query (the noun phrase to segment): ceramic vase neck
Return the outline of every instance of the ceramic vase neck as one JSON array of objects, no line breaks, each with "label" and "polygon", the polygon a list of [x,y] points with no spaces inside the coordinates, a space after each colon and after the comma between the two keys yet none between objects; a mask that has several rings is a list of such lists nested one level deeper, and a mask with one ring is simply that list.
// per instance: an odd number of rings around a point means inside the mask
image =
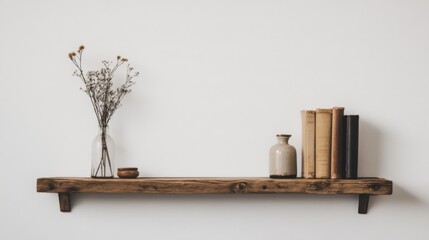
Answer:
[{"label": "ceramic vase neck", "polygon": [[277,135],[277,137],[278,143],[287,144],[288,144],[289,139],[291,136],[292,135],[279,134],[281,135]]}]

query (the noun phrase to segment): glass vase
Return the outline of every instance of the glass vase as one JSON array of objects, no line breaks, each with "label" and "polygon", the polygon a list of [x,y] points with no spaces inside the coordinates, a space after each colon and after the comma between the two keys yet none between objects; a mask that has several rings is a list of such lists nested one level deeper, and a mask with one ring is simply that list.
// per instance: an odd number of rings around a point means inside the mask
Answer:
[{"label": "glass vase", "polygon": [[114,157],[115,145],[113,139],[109,135],[108,130],[108,126],[100,127],[99,133],[93,141],[92,146],[91,176],[93,178],[114,178]]}]

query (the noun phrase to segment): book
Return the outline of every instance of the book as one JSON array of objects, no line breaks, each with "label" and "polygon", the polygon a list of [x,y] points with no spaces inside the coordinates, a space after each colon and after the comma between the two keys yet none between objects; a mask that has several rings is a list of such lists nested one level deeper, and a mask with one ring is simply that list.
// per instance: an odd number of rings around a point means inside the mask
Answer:
[{"label": "book", "polygon": [[343,178],[343,159],[342,161],[343,155],[343,144],[344,134],[343,127],[344,107],[334,107],[332,110],[332,132],[331,155],[331,179],[339,179]]},{"label": "book", "polygon": [[332,109],[316,109],[316,114],[315,148],[315,162],[316,178],[330,178],[331,168],[330,159],[331,161],[331,146],[332,124]]},{"label": "book", "polygon": [[315,111],[309,110],[301,110],[302,130],[302,167],[301,176],[304,178],[315,178],[315,122],[316,124],[315,115]]},{"label": "book", "polygon": [[343,127],[342,125],[344,137],[342,140],[343,140],[342,147],[342,174],[343,178],[346,178],[346,137],[347,121],[347,117],[345,114],[343,117]]},{"label": "book", "polygon": [[358,149],[359,127],[359,115],[348,115],[344,117],[345,121],[345,174],[345,178],[350,179],[356,179],[358,176]]}]

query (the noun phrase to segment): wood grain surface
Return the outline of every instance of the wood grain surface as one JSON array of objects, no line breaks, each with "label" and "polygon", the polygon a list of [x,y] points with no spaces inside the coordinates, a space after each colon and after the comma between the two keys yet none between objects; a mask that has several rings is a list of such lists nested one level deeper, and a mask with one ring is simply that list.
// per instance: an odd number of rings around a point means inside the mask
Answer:
[{"label": "wood grain surface", "polygon": [[60,177],[55,178],[41,178],[37,179],[37,192],[64,193],[82,192],[89,193],[136,193],[159,194],[213,194],[254,193],[258,194],[269,193],[297,193],[320,194],[356,194],[379,195],[388,195],[392,194],[392,181],[379,178],[337,179],[305,179],[301,178],[293,179],[273,179],[260,177],[226,178],[212,178],[208,177],[196,178],[152,178],[118,179],[68,178]]}]

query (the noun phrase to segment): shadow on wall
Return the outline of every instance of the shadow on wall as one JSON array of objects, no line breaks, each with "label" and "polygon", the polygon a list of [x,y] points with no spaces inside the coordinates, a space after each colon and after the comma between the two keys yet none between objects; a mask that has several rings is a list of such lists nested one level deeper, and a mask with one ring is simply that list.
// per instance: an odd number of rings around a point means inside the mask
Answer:
[{"label": "shadow on wall", "polygon": [[383,163],[382,146],[385,138],[381,129],[373,125],[369,122],[364,120],[365,119],[360,118],[359,129],[359,148],[358,177],[382,177],[382,167]]},{"label": "shadow on wall", "polygon": [[[385,159],[383,155],[384,144],[387,137],[383,132],[381,127],[376,126],[369,122],[361,118],[360,120],[359,133],[359,148],[358,177],[376,177],[385,178],[383,171],[384,166],[390,164],[389,159]],[[425,202],[417,196],[406,190],[408,188],[402,186],[393,179],[387,179],[393,181],[393,196],[389,197],[373,197],[370,201],[376,204],[369,204],[369,208],[374,205],[378,205],[375,202],[384,201],[400,204],[404,206],[409,205],[425,205]]]},{"label": "shadow on wall", "polygon": [[393,182],[393,189],[394,201],[400,204],[404,204],[420,205],[424,205],[426,204],[424,200],[419,198],[418,196],[411,193],[412,192],[407,191],[405,187],[403,187],[399,184],[394,181]]},{"label": "shadow on wall", "polygon": [[[235,195],[225,194],[179,195],[159,194],[73,194],[72,199],[72,212],[79,208],[79,206],[96,207],[104,209],[112,207],[112,211],[125,204],[130,207],[129,211],[144,211],[154,206],[170,208],[180,207],[199,206],[200,210],[206,207],[229,211],[231,208],[239,210],[264,211],[280,211],[276,207],[267,209],[266,206],[281,206],[283,212],[292,209],[298,209],[301,214],[310,214],[321,206],[330,208],[339,205],[350,207],[350,213],[357,213],[358,201],[358,196],[345,194],[340,196],[328,195],[314,195],[310,196],[305,194],[269,194],[265,195],[251,194],[239,194]],[[368,211],[370,214],[372,208],[385,205],[399,205],[406,211],[411,207],[420,207],[428,204],[417,196],[407,191],[402,187],[394,182],[393,196],[371,196]],[[332,214],[330,210],[325,214]]]},{"label": "shadow on wall", "polygon": [[[230,213],[231,209],[235,209],[236,211],[245,210],[251,213],[272,211],[271,213],[277,213],[293,209],[297,209],[302,214],[306,213],[310,214],[316,209],[320,209],[321,204],[329,208],[336,206],[340,203],[345,206],[352,206],[350,213],[357,213],[357,203],[358,197],[353,195],[344,195],[340,196],[326,195],[314,195],[310,196],[305,194],[206,194],[190,195],[186,194],[73,194],[72,199],[72,212],[82,207],[109,209],[110,206],[113,213],[119,206],[122,212],[124,210],[121,206],[127,205],[129,211],[143,211],[150,209],[154,206],[180,210],[189,207],[196,207],[201,211],[212,211],[210,209],[215,209]],[[331,214],[331,210],[327,210],[326,214]],[[266,206],[279,206],[271,208]],[[281,210],[277,207],[281,206]]]},{"label": "shadow on wall", "polygon": [[425,206],[429,203],[425,202],[425,200],[420,198],[416,195],[412,194],[411,192],[407,191],[405,187],[403,187],[399,184],[393,180],[393,195],[391,196],[381,196],[371,197],[370,200],[371,201],[369,205],[368,211],[370,212],[370,208],[372,207],[376,208],[378,204],[388,204],[401,206],[401,208],[405,211],[406,211],[412,207],[420,207]]}]

